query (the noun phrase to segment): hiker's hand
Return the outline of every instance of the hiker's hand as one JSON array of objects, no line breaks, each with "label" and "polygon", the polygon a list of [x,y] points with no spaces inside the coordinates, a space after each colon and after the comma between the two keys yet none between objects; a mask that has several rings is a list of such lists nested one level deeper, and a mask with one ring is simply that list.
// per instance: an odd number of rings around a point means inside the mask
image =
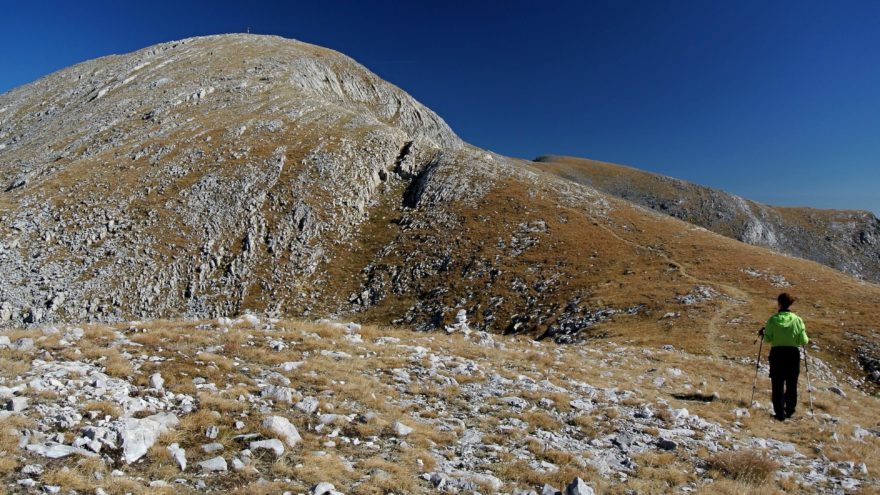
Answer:
[{"label": "hiker's hand", "polygon": [[757,333],[757,335],[763,337],[764,335],[765,328],[763,326]]}]

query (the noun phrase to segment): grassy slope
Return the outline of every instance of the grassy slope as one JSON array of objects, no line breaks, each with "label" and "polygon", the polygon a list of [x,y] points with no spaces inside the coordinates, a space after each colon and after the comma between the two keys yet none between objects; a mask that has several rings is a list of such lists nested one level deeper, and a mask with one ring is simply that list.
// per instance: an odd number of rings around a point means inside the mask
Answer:
[{"label": "grassy slope", "polygon": [[[447,270],[423,281],[417,294],[389,297],[359,317],[381,324],[399,316],[411,297],[427,293],[432,286],[450,289],[442,299],[448,309],[443,320],[450,323],[457,307],[467,308],[473,321],[482,322],[481,308],[489,307],[491,298],[501,296],[504,302],[496,309],[497,324],[492,331],[503,331],[508,320],[523,309],[523,300],[530,297],[539,302],[533,307],[551,313],[576,296],[581,298],[581,306],[627,308],[642,305],[648,310],[636,315],[620,314],[600,325],[589,335],[609,335],[613,340],[643,345],[671,343],[690,352],[736,359],[754,355],[754,333],[775,310],[775,296],[785,289],[800,299],[793,309],[805,319],[818,356],[851,375],[863,376],[854,364],[855,348],[851,333],[875,340],[873,310],[880,302],[880,285],[861,282],[819,264],[739,242],[609,196],[611,209],[606,217],[574,205],[568,205],[556,198],[553,180],[538,185],[513,180],[500,184],[477,205],[459,205],[456,211],[461,226],[451,238],[429,227],[401,230],[386,221],[394,216],[383,210],[382,221],[365,226],[363,246],[375,246],[355,256],[362,267],[368,258],[387,264],[404,264],[406,252],[420,252],[426,259],[456,253]],[[514,257],[497,244],[518,225],[541,219],[547,226],[546,232],[533,234],[539,244]],[[675,300],[698,286],[712,287],[719,296],[688,307]],[[556,273],[555,282],[543,290],[530,289],[526,297],[509,289],[517,279],[530,288],[550,273]],[[482,260],[493,260],[500,274],[495,277],[468,269]],[[525,326],[528,334],[539,335],[553,319]],[[375,250],[393,240],[396,247],[391,253],[377,254]],[[680,312],[680,318],[661,318],[668,312]],[[792,287],[778,287],[779,275]]]}]

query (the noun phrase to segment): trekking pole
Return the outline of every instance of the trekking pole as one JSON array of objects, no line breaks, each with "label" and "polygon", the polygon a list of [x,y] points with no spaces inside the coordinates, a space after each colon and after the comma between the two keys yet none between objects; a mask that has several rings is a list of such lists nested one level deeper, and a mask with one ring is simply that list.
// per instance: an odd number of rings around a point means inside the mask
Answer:
[{"label": "trekking pole", "polygon": [[812,389],[809,371],[807,350],[805,345],[802,346],[804,353],[805,368],[807,377],[808,385],[808,390],[810,409],[811,416],[815,419],[814,411],[813,408],[813,404]]},{"label": "trekking pole", "polygon": [[760,360],[762,350],[763,342],[763,336],[759,335],[758,340],[760,340],[759,349],[756,361],[756,369],[753,384],[751,399],[749,404],[749,408],[751,408],[754,402],[754,398],[759,370]]}]

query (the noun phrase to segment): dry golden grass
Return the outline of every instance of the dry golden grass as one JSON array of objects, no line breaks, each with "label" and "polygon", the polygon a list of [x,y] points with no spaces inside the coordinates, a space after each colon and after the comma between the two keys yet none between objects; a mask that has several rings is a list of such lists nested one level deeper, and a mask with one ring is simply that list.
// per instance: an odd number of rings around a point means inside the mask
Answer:
[{"label": "dry golden grass", "polygon": [[422,449],[426,449],[432,446],[445,446],[452,445],[456,442],[456,437],[453,433],[441,431],[426,424],[409,421],[403,421],[415,430],[407,438],[407,442],[416,447]]},{"label": "dry golden grass", "polygon": [[711,484],[704,485],[695,492],[700,495],[775,495],[783,493],[796,493],[801,491],[796,486],[789,490],[782,489],[772,486],[756,486],[752,484],[725,479],[721,479]]},{"label": "dry golden grass", "polygon": [[311,454],[306,454],[299,459],[297,464],[303,467],[296,467],[282,459],[272,465],[272,472],[277,475],[294,477],[300,480],[306,485],[310,486],[323,481],[332,483],[339,486],[347,486],[356,476],[356,472],[349,470],[347,465],[338,456],[331,454],[323,456]]},{"label": "dry golden grass", "polygon": [[30,360],[19,354],[22,353],[13,353],[12,351],[2,350],[0,353],[0,372],[7,376],[15,376],[25,373],[30,367],[29,362]]},{"label": "dry golden grass", "polygon": [[46,484],[64,487],[65,490],[85,491],[93,489],[97,482],[92,475],[83,471],[76,467],[72,468],[64,467],[47,469],[41,476],[41,481]]},{"label": "dry golden grass", "polygon": [[628,489],[636,489],[638,493],[651,494],[668,493],[689,482],[695,480],[690,462],[680,462],[675,454],[668,453],[647,452],[633,457],[638,467],[636,479],[626,485]]},{"label": "dry golden grass", "polygon": [[562,426],[552,415],[540,410],[530,410],[519,415],[520,419],[528,423],[530,432],[534,432],[540,429],[550,431],[556,431]]},{"label": "dry golden grass", "polygon": [[126,378],[132,375],[133,371],[131,363],[116,350],[114,349],[108,349],[105,354],[106,358],[104,362],[105,372],[110,376],[116,378]]},{"label": "dry golden grass", "polygon": [[15,471],[20,465],[19,461],[13,456],[18,450],[18,436],[14,433],[19,429],[30,425],[25,419],[19,416],[9,416],[4,418],[0,418],[0,475],[6,475]]},{"label": "dry golden grass", "polygon": [[104,482],[100,485],[109,495],[124,495],[128,494],[141,495],[172,495],[179,494],[182,490],[184,493],[192,491],[186,489],[182,489],[173,485],[166,487],[150,487],[136,480],[127,478],[118,477]]},{"label": "dry golden grass", "polygon": [[876,495],[880,494],[880,486],[876,485],[866,485],[868,486],[862,485],[856,493],[859,495]]},{"label": "dry golden grass", "polygon": [[182,418],[180,423],[175,429],[185,438],[204,438],[205,433],[209,427],[227,422],[229,418],[209,408],[203,408],[198,411],[187,415]]},{"label": "dry golden grass", "polygon": [[203,408],[219,413],[222,416],[229,416],[237,413],[246,412],[249,408],[249,404],[239,401],[236,396],[231,394],[210,392],[199,392],[198,399]]},{"label": "dry golden grass", "polygon": [[7,453],[1,457],[4,462],[0,463],[0,474],[6,474],[17,466],[17,462],[11,455],[18,451],[18,436],[16,432],[23,429],[32,427],[32,421],[26,417],[18,415],[10,415],[5,417],[0,418],[0,452]]},{"label": "dry golden grass", "polygon": [[81,409],[86,412],[95,411],[100,412],[102,417],[105,416],[110,416],[114,418],[121,417],[122,411],[116,403],[108,401],[95,401],[85,404]]},{"label": "dry golden grass", "polygon": [[383,495],[390,492],[417,493],[421,487],[419,482],[411,474],[415,470],[419,470],[412,457],[408,456],[398,459],[389,460],[383,457],[376,456],[358,463],[358,469],[371,475],[369,481],[357,487],[353,493],[368,495]]},{"label": "dry golden grass", "polygon": [[571,465],[561,466],[555,472],[538,472],[534,470],[525,462],[521,460],[494,465],[491,468],[495,475],[502,479],[507,480],[514,486],[542,486],[546,483],[557,487],[566,485],[577,476],[588,482],[598,493],[603,493],[608,487],[608,482],[591,468]]},{"label": "dry golden grass", "polygon": [[[241,486],[233,487],[228,490],[228,493],[235,495],[276,495],[279,493],[283,493],[291,488],[288,483],[278,482],[266,482],[265,479],[244,484]],[[301,487],[302,491],[304,491],[306,487]]]},{"label": "dry golden grass", "polygon": [[727,477],[736,481],[757,485],[764,483],[773,475],[778,468],[778,464],[765,454],[749,450],[731,451],[718,453],[707,460],[710,467]]}]

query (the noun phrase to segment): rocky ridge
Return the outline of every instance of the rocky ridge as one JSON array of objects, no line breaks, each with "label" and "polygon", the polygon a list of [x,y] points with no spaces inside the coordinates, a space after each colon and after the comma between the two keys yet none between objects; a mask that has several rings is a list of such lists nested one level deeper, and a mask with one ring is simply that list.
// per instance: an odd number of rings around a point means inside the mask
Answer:
[{"label": "rocky ridge", "polygon": [[766,205],[722,191],[702,186],[678,179],[649,173],[628,167],[584,159],[554,156],[542,156],[536,160],[538,167],[576,182],[588,185],[607,193],[749,244],[766,247],[779,252],[815,261],[856,277],[880,283],[880,220],[870,212],[781,207]]},{"label": "rocky ridge", "polygon": [[[878,483],[876,456],[864,455],[880,447],[880,429],[871,413],[877,401],[843,382],[820,359],[812,362],[818,415],[812,420],[804,398],[796,420],[779,426],[771,422],[765,405],[769,384],[764,367],[756,406],[747,408],[750,361],[722,363],[684,353],[669,345],[647,350],[609,343],[589,348],[496,337],[484,332],[464,332],[465,320],[447,336],[328,322],[308,323],[252,317],[195,322],[132,322],[112,327],[51,327],[6,333],[11,342],[0,347],[0,394],[7,407],[0,414],[0,474],[10,492],[87,490],[99,493],[170,493],[216,491],[239,493],[534,493],[727,492],[784,490],[811,493],[851,493]],[[834,404],[840,395],[848,396],[849,405]]]}]

